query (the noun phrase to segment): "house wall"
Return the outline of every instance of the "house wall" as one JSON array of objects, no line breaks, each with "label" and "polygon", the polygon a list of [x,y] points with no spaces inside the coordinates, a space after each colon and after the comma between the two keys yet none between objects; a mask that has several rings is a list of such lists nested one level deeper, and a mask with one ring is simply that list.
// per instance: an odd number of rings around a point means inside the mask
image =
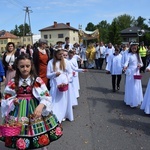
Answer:
[{"label": "house wall", "polygon": [[13,42],[15,45],[16,47],[20,42],[20,38],[14,39],[9,38],[5,39],[3,38],[1,39],[0,40],[0,53],[4,52],[6,50],[6,46],[8,42]]},{"label": "house wall", "polygon": [[[27,44],[33,45],[33,43],[32,36],[23,36],[25,37],[20,37],[20,43],[19,44],[23,46],[24,45],[25,46],[29,45]],[[24,39],[24,40],[23,41],[23,39]]]},{"label": "house wall", "polygon": [[[47,39],[48,40],[48,44],[49,46],[51,42],[52,45],[54,45],[59,41],[65,42],[65,37],[69,37],[70,39],[70,43],[75,44],[73,43],[77,43],[75,42],[79,43],[78,31],[70,30],[52,30],[50,31],[41,31],[41,38]],[[60,38],[57,36],[60,34],[64,35]]]}]

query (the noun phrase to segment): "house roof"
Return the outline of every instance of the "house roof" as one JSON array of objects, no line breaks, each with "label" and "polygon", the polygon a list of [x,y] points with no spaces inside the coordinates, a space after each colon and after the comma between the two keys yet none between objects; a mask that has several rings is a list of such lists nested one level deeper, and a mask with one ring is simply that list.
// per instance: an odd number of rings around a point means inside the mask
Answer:
[{"label": "house roof", "polygon": [[45,31],[58,30],[68,30],[66,29],[77,31],[79,30],[75,28],[70,26],[70,23],[65,23],[67,24],[61,23],[53,22],[55,23],[51,26],[47,27],[44,28],[39,30],[40,31]]},{"label": "house roof", "polygon": [[125,29],[120,32],[122,33],[138,33],[136,32],[142,28],[138,27],[137,27],[133,26],[135,27],[130,27]]},{"label": "house roof", "polygon": [[[138,30],[141,30],[141,28],[136,26],[132,26],[134,27],[130,27],[125,29],[120,32],[121,34],[125,34],[123,33],[128,34],[137,34]],[[144,32],[149,32],[149,31],[144,29],[146,31]]]},{"label": "house roof", "polygon": [[10,38],[13,39],[17,39],[18,37],[14,35],[7,31],[3,30],[1,31],[0,32],[0,39],[6,39]]}]

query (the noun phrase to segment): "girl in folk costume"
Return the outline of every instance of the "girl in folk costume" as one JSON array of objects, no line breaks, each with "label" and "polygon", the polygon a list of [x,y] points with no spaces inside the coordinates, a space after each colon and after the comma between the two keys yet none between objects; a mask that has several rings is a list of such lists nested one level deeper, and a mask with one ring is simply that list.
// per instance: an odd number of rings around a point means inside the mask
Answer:
[{"label": "girl in folk costume", "polygon": [[[72,82],[69,83],[69,86],[68,91],[71,96],[72,106],[77,106],[78,104],[78,103],[75,92],[74,92],[76,87],[74,87],[73,83],[73,79]],[[69,51],[65,50],[64,49],[63,56],[66,60],[66,62],[67,60],[70,65],[71,66],[72,66],[71,62],[69,61],[68,60],[68,52]],[[74,72],[72,69],[72,73],[74,76]],[[71,68],[72,68],[73,67],[71,67]]]},{"label": "girl in folk costume", "polygon": [[129,51],[126,62],[125,62],[123,70],[125,70],[126,74],[125,91],[124,102],[131,107],[136,107],[141,104],[141,103],[143,100],[143,94],[142,89],[141,80],[136,79],[135,80],[134,75],[139,75],[139,70],[143,64],[140,56],[138,50],[138,44],[136,43],[132,43],[130,46]]},{"label": "girl in folk costume", "polygon": [[2,100],[1,107],[2,117],[4,117],[5,123],[10,124],[15,124],[16,121],[22,123],[21,133],[17,136],[11,136],[1,137],[1,140],[5,141],[5,146],[11,148],[20,150],[31,149],[42,148],[42,150],[46,150],[48,148],[44,147],[48,145],[53,141],[58,139],[62,134],[62,129],[55,116],[55,115],[51,114],[52,106],[51,96],[50,96],[45,84],[40,77],[36,77],[35,71],[32,60],[28,54],[23,54],[17,57],[16,64],[16,74],[14,78],[8,83],[4,91],[4,96]]},{"label": "girl in folk costume", "polygon": [[78,72],[85,72],[88,70],[84,69],[79,69],[78,66],[77,61],[74,57],[74,51],[70,50],[68,53],[69,56],[68,59],[71,63],[71,67],[73,72],[73,84],[75,92],[76,98],[80,97],[79,96],[79,88],[80,90],[79,81]]},{"label": "girl in folk costume", "polygon": [[[115,89],[119,90],[120,88],[120,84],[122,71],[122,67],[121,62],[122,56],[123,55],[119,54],[119,48],[117,47],[115,47],[115,52],[114,54],[109,56],[109,58],[106,68],[107,72],[108,70],[110,74],[111,72],[112,78],[112,84],[113,92],[114,92],[117,90]],[[117,84],[116,83],[116,77],[117,79]],[[116,84],[117,86],[116,88]]]},{"label": "girl in folk costume", "polygon": [[6,86],[8,82],[15,76],[15,71],[16,73],[14,65],[15,59],[17,56],[17,54],[15,48],[15,44],[13,42],[9,42],[8,44],[7,42],[6,48],[6,52],[4,53],[2,61],[4,66],[6,77],[5,84]]},{"label": "girl in folk costume", "polygon": [[[146,89],[145,95],[144,93],[144,98],[142,104],[140,108],[143,110],[145,110],[143,111],[147,114],[150,114],[150,78]],[[146,69],[147,72],[150,72],[150,64],[149,64]]]},{"label": "girl in folk costume", "polygon": [[52,59],[48,62],[47,71],[47,78],[51,79],[50,80],[50,85],[51,89],[50,90],[50,94],[52,95],[53,109],[54,115],[55,113],[57,117],[60,122],[66,119],[66,118],[72,121],[74,120],[73,115],[72,103],[70,99],[71,99],[71,96],[67,90],[63,92],[58,89],[58,87],[63,86],[69,84],[69,82],[72,82],[72,72],[71,67],[67,60],[65,58],[64,60],[63,53],[64,53],[62,49],[55,49],[53,55],[53,59]]}]

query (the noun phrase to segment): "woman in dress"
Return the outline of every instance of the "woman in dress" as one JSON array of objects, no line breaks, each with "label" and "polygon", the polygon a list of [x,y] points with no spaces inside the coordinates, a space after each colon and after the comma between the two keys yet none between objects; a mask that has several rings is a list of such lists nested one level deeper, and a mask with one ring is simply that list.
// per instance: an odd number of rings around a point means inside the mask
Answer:
[{"label": "woman in dress", "polygon": [[48,49],[46,49],[47,45],[47,43],[48,41],[44,39],[40,39],[39,42],[39,47],[36,49],[34,49],[33,56],[33,60],[37,74],[40,78],[41,77],[44,82],[48,88],[49,90],[50,86],[49,88],[49,82],[47,77],[46,74],[48,61],[50,60],[50,54]]},{"label": "woman in dress", "polygon": [[139,71],[140,69],[143,65],[141,58],[138,51],[138,44],[136,43],[131,43],[130,46],[129,53],[128,53],[126,62],[125,62],[123,70],[127,71],[126,72],[126,75],[125,90],[124,102],[131,107],[136,107],[141,104],[141,103],[143,100],[143,94],[142,89],[141,80],[137,79],[134,79],[134,75],[138,75],[140,74]]},{"label": "woman in dress", "polygon": [[56,115],[59,121],[60,122],[66,119],[66,118],[72,121],[74,120],[73,115],[72,105],[71,96],[68,90],[63,92],[59,91],[58,86],[64,84],[69,84],[69,82],[72,82],[72,70],[70,65],[68,62],[68,60],[64,59],[63,55],[64,53],[64,52],[61,48],[59,49],[54,49],[53,58],[48,62],[47,71],[47,78],[51,79],[50,80],[50,85],[51,89],[50,90],[50,94],[52,95],[53,109],[54,114]]},{"label": "woman in dress", "polygon": [[5,85],[6,86],[9,81],[14,77],[16,72],[15,69],[14,65],[15,59],[17,56],[17,54],[15,48],[15,44],[13,42],[9,42],[8,44],[7,42],[6,48],[6,52],[4,53],[2,61],[4,66],[6,76]]},{"label": "woman in dress", "polygon": [[21,133],[17,136],[11,136],[1,137],[1,140],[5,141],[5,146],[11,148],[20,150],[31,149],[42,148],[43,150],[47,150],[46,146],[50,144],[52,141],[56,140],[61,137],[62,133],[62,129],[55,116],[55,115],[51,114],[52,106],[51,96],[49,94],[48,90],[45,85],[41,78],[36,75],[32,60],[28,54],[22,54],[17,58],[16,63],[16,74],[14,78],[8,83],[4,91],[4,96],[2,100],[1,107],[1,112],[4,119],[5,124],[9,125],[16,124],[16,121],[22,124]]}]

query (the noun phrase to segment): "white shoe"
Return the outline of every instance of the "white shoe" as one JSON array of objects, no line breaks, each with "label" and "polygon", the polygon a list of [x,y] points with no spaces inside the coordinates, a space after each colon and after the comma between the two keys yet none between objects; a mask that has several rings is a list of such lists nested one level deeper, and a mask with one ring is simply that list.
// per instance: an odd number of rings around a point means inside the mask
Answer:
[{"label": "white shoe", "polygon": [[64,121],[67,119],[65,118],[63,119],[61,120]]}]

